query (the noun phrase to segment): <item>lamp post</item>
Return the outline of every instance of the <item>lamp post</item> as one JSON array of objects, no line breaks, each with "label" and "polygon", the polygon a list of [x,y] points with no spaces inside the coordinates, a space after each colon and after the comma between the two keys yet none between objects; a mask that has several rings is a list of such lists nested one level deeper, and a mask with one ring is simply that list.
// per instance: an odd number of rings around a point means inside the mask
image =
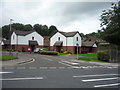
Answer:
[{"label": "lamp post", "polygon": [[11,35],[12,27],[12,23],[13,19],[10,19],[10,55],[11,53],[12,48],[11,45],[12,47],[11,42]]}]

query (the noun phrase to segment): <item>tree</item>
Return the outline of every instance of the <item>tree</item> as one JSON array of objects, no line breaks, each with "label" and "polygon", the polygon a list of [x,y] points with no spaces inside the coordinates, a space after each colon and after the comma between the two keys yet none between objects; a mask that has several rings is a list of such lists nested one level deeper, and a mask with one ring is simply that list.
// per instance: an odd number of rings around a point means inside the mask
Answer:
[{"label": "tree", "polygon": [[32,30],[32,25],[28,24],[27,24],[25,25],[24,26],[24,31],[28,31]]},{"label": "tree", "polygon": [[57,27],[56,27],[53,25],[52,24],[49,28],[49,34],[50,36],[54,34],[58,31]]},{"label": "tree", "polygon": [[112,4],[112,7],[110,9],[106,10],[104,10],[101,16],[101,20],[100,18],[101,22],[101,24],[102,30],[100,31],[102,31],[101,36],[102,38],[103,36],[103,39],[111,43],[116,45],[120,45],[120,1],[119,1],[116,3]]},{"label": "tree", "polygon": [[24,25],[20,23],[13,23],[12,25],[12,29],[13,28],[16,30],[24,30]]}]

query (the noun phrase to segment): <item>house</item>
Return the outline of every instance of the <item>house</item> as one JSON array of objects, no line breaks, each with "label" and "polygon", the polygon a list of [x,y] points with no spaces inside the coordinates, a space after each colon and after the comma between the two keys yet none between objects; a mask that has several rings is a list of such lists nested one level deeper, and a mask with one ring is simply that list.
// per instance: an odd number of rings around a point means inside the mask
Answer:
[{"label": "house", "polygon": [[11,36],[11,43],[12,49],[19,51],[28,51],[30,47],[32,50],[32,52],[35,48],[39,48],[38,47],[40,48],[43,47],[43,42],[44,38],[39,34],[35,31],[34,30],[30,31],[19,31],[17,30],[13,31],[13,32]]},{"label": "house", "polygon": [[10,40],[2,39],[0,45],[1,43],[2,49],[3,50],[9,50],[10,48]]},{"label": "house", "polygon": [[82,41],[81,52],[82,53],[96,53],[97,51],[97,47],[98,47],[95,41]]},{"label": "house", "polygon": [[50,46],[51,50],[58,51],[56,52],[66,51],[70,52],[74,54],[77,53],[77,44],[79,47],[78,48],[78,52],[81,53],[82,38],[79,32],[78,31],[72,32],[63,32],[59,31],[53,35],[50,39]]}]

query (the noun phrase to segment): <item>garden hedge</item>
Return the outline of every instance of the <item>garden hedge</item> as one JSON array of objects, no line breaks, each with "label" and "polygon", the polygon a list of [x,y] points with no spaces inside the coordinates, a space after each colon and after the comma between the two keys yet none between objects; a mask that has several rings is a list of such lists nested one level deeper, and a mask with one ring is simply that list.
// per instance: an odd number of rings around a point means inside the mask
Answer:
[{"label": "garden hedge", "polygon": [[109,55],[109,51],[107,50],[103,50],[105,51],[99,51],[97,52],[97,56],[98,60],[105,61],[109,61],[110,57]]},{"label": "garden hedge", "polygon": [[49,55],[58,55],[58,52],[54,51],[40,51],[40,54]]}]

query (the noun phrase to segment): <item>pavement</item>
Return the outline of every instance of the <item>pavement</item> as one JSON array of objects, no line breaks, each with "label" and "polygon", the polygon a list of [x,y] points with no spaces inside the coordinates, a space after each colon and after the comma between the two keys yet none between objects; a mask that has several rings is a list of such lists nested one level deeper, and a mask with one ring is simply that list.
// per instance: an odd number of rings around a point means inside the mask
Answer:
[{"label": "pavement", "polygon": [[[15,66],[22,64],[29,63],[31,62],[31,64],[34,60],[32,57],[25,55],[21,53],[19,53],[18,55],[17,53],[18,59],[11,60],[7,61],[0,61],[0,68],[4,67]],[[8,55],[8,52],[4,52],[1,54],[5,55]],[[15,55],[16,57],[16,53],[12,53],[14,57]]]}]

